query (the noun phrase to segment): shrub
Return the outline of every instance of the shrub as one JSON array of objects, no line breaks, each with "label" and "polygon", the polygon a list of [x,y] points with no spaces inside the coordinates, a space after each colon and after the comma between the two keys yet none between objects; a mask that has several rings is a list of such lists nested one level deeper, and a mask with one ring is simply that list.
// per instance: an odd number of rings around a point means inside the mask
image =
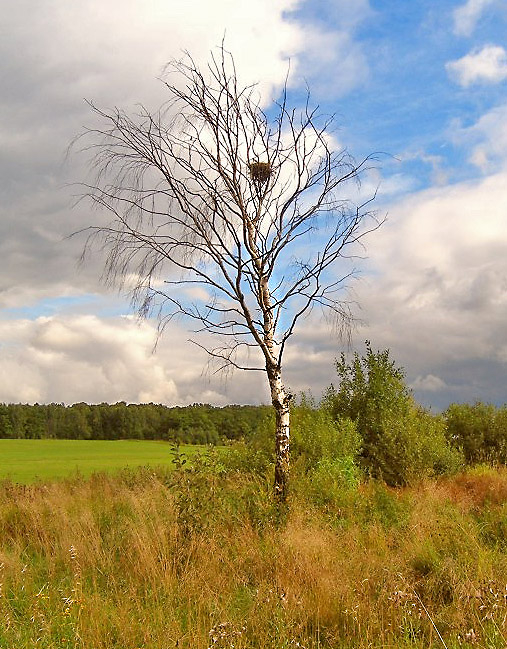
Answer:
[{"label": "shrub", "polygon": [[362,357],[355,353],[351,362],[347,362],[344,354],[335,362],[340,384],[337,390],[331,385],[323,400],[323,405],[336,421],[346,416],[353,420],[362,439],[362,463],[366,470],[374,476],[383,478],[389,485],[406,484],[424,476],[455,472],[462,466],[462,458],[459,450],[451,448],[446,436],[445,419],[434,416],[418,407],[404,381],[404,370],[396,366],[389,356],[389,350],[374,352],[367,340],[366,345],[366,355]]},{"label": "shrub", "polygon": [[349,492],[357,487],[361,476],[358,459],[361,448],[361,440],[354,422],[348,418],[334,420],[329,412],[322,408],[317,408],[307,403],[294,408],[292,415],[292,454],[296,476],[296,486],[316,503],[326,505],[340,505]]},{"label": "shrub", "polygon": [[484,463],[500,463],[505,464],[507,460],[507,406],[497,409],[494,405],[478,402],[473,405],[469,404],[451,404],[445,414],[449,439],[453,446],[461,448],[468,464]]},{"label": "shrub", "polygon": [[258,475],[263,475],[272,467],[274,460],[274,433],[275,427],[274,414],[269,412],[261,419],[254,433],[245,439],[241,439],[232,443],[225,449],[221,455],[221,462],[225,470],[228,471],[252,473]]},{"label": "shrub", "polygon": [[333,459],[325,458],[319,461],[309,476],[309,491],[313,501],[319,504],[342,504],[343,499],[354,490],[356,489],[359,484],[361,476],[361,472],[357,464],[352,457],[347,456]]},{"label": "shrub", "polygon": [[375,476],[381,477],[389,486],[409,484],[426,477],[455,473],[463,467],[463,457],[459,450],[451,447],[446,438],[446,430],[444,418],[432,415],[413,404],[403,417],[384,417],[375,435],[371,435],[368,456],[364,458],[367,466]]},{"label": "shrub", "polygon": [[295,408],[292,413],[292,423],[291,427],[292,441],[292,458],[302,457],[307,469],[314,469],[323,461],[335,462],[344,458],[350,458],[353,462],[357,458],[361,449],[361,438],[357,431],[356,424],[348,417],[334,419],[328,411],[323,408],[316,409],[306,404]]}]

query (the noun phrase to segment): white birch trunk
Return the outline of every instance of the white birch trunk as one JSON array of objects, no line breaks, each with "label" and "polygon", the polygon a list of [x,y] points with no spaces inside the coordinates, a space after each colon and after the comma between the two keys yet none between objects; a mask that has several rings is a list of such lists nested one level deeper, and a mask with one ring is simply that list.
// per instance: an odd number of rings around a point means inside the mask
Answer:
[{"label": "white birch trunk", "polygon": [[275,445],[275,463],[274,494],[276,499],[282,503],[286,502],[288,496],[288,492],[290,469],[290,396],[286,391],[283,385],[279,368],[268,370],[268,376],[270,385],[272,404],[275,410],[276,418]]},{"label": "white birch trunk", "polygon": [[263,314],[263,326],[264,334],[261,346],[266,360],[266,370],[270,388],[272,404],[274,408],[276,425],[275,434],[275,461],[274,494],[276,500],[280,503],[285,503],[287,499],[290,473],[290,400],[291,396],[284,388],[281,375],[281,359],[277,356],[275,347],[275,321],[273,315],[272,297],[269,287],[268,277],[261,263],[261,257],[255,240],[257,233],[252,221],[247,219],[247,227],[249,246],[253,253],[254,263],[259,274],[259,284],[258,301]]}]

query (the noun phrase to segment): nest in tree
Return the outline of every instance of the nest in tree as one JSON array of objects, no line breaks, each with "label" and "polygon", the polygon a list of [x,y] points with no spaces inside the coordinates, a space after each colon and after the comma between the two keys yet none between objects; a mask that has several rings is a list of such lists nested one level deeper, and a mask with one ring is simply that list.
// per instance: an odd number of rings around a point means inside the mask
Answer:
[{"label": "nest in tree", "polygon": [[269,178],[271,173],[271,167],[270,163],[264,162],[255,162],[249,164],[250,172],[251,179],[256,182],[262,183],[266,182]]}]

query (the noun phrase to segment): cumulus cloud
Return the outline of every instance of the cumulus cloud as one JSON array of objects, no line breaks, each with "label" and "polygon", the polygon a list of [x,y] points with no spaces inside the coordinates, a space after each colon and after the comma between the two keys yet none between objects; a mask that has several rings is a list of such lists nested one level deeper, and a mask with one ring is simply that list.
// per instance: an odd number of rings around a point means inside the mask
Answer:
[{"label": "cumulus cloud", "polygon": [[483,13],[487,8],[499,3],[499,0],[469,0],[454,10],[453,18],[454,16],[454,31],[457,35],[466,36],[470,36],[474,30],[478,21],[481,17]]},{"label": "cumulus cloud", "polygon": [[500,402],[506,401],[504,382],[498,379],[506,368],[502,352],[507,344],[507,333],[504,320],[507,303],[507,232],[505,228],[505,205],[507,201],[507,173],[503,172],[478,181],[464,183],[418,192],[390,207],[388,223],[372,237],[368,249],[372,274],[365,276],[355,290],[368,322],[355,335],[356,344],[368,337],[379,348],[390,348],[394,356],[407,370],[417,396],[426,402],[428,388],[437,382],[426,380],[428,376],[438,377],[446,386],[439,384],[433,402],[443,405],[456,398],[474,400],[478,398]]},{"label": "cumulus cloud", "polygon": [[[148,11],[141,0],[131,2],[87,0],[78,3],[9,1],[0,26],[0,60],[2,83],[0,107],[0,306],[10,310],[0,322],[0,401],[158,401],[169,404],[203,401],[214,403],[268,401],[263,373],[236,373],[229,383],[203,373],[207,359],[202,351],[188,343],[184,324],[171,323],[152,356],[155,325],[112,314],[120,312],[118,299],[93,316],[83,307],[63,312],[51,308],[51,299],[105,292],[99,282],[103,260],[99,250],[79,272],[75,266],[83,239],[64,240],[64,236],[95,220],[83,207],[69,210],[71,189],[62,189],[65,180],[81,180],[84,172],[75,156],[63,165],[63,154],[69,141],[91,118],[82,98],[94,99],[99,106],[122,106],[130,111],[139,100],[154,108],[164,100],[163,85],[156,81],[164,63],[187,48],[200,63],[225,35],[244,81],[262,81],[261,91],[267,100],[284,81],[289,56],[295,82],[308,77],[311,86],[327,96],[339,97],[368,79],[367,59],[354,34],[371,10],[368,0],[328,2],[335,14],[328,21],[315,19],[304,29],[296,0],[237,0],[172,2],[153,0]],[[507,175],[502,170],[507,148],[507,108],[499,105],[471,126],[455,125],[453,138],[467,147],[472,162],[485,171],[498,173],[482,180],[413,194],[411,180],[400,173],[384,182],[384,200],[403,193],[406,197],[389,206],[390,223],[372,236],[367,248],[370,271],[356,287],[357,315],[368,322],[357,329],[354,340],[358,350],[366,337],[377,347],[391,347],[394,357],[406,367],[417,396],[435,395],[444,404],[455,397],[503,401],[507,340],[503,316],[506,307],[505,214]],[[316,314],[306,320],[286,351],[286,382],[296,392],[312,386],[317,394],[333,379],[332,361],[345,346]],[[449,64],[449,72],[464,87],[478,82],[491,83],[506,79],[505,49],[491,45]],[[454,13],[456,33],[469,35],[484,12],[501,0],[467,0]],[[426,159],[440,171],[440,158]],[[319,75],[326,78],[326,86],[319,86]]]},{"label": "cumulus cloud", "polygon": [[[388,223],[367,240],[368,265],[361,280],[355,284],[353,296],[361,307],[354,310],[361,321],[352,335],[354,348],[364,352],[363,341],[370,338],[374,348],[390,348],[395,361],[406,368],[408,381],[420,401],[442,407],[455,400],[506,402],[505,382],[507,339],[504,316],[507,308],[507,232],[505,228],[505,206],[507,202],[507,172],[501,172],[483,179],[414,193],[390,206]],[[0,320],[0,401],[147,401],[151,400],[170,404],[195,402],[228,403],[268,402],[269,397],[263,373],[236,372],[229,382],[203,372],[207,359],[203,352],[189,343],[184,324],[171,323],[161,339],[155,356],[151,354],[156,331],[152,322],[137,323],[133,318],[59,314],[33,319]],[[302,325],[285,352],[285,380],[294,393],[311,387],[317,397],[334,378],[333,359],[348,347],[315,311]]]},{"label": "cumulus cloud", "polygon": [[133,317],[100,318],[96,315],[84,315],[40,317],[33,320],[17,319],[0,321],[0,402],[72,402],[83,401],[94,403],[105,401],[152,402],[176,405],[197,402],[209,402],[221,405],[231,402],[257,402],[266,400],[267,391],[260,378],[239,375],[231,382],[207,377],[204,373],[206,358],[202,350],[188,343],[186,330],[177,326],[168,327],[155,352],[156,328],[150,321],[137,322]]},{"label": "cumulus cloud", "polygon": [[419,376],[411,383],[409,387],[414,390],[418,391],[431,392],[436,392],[442,390],[447,387],[446,383],[440,378],[431,374],[424,376]]},{"label": "cumulus cloud", "polygon": [[498,168],[503,168],[507,163],[507,103],[503,103],[486,112],[472,125],[465,127],[456,122],[451,129],[450,136],[455,143],[470,150],[469,161],[484,172],[491,172]]},{"label": "cumulus cloud", "polygon": [[312,80],[311,88],[313,94],[325,96],[327,100],[341,97],[366,81],[368,77],[368,66],[366,57],[361,46],[355,42],[350,33],[346,31],[324,31],[312,28],[307,30],[305,41],[305,53],[302,57],[300,69],[301,74]]},{"label": "cumulus cloud", "polygon": [[502,46],[487,45],[480,49],[475,49],[470,53],[460,59],[446,63],[446,68],[451,77],[461,86],[467,87],[475,83],[498,83],[507,78],[507,52]]},{"label": "cumulus cloud", "polygon": [[369,68],[363,44],[355,38],[356,30],[374,13],[368,0],[358,0],[352,3],[347,0],[336,0],[332,3],[316,5],[317,9],[312,13],[308,2],[303,9],[305,21],[304,46],[298,57],[298,67],[293,76],[297,79],[310,80],[312,95],[325,97],[326,101],[344,96],[353,89],[364,84],[369,79]]},{"label": "cumulus cloud", "polygon": [[[72,195],[80,190],[65,185],[84,178],[83,160],[75,154],[65,161],[65,151],[72,138],[94,119],[82,99],[87,98],[104,107],[120,106],[131,112],[140,102],[153,109],[166,99],[163,84],[157,80],[166,62],[188,50],[200,65],[208,60],[209,52],[225,39],[225,46],[233,52],[241,80],[246,83],[257,82],[265,102],[278,93],[286,77],[289,58],[295,83],[305,76],[311,78],[320,71],[334,66],[333,79],[340,92],[350,87],[364,65],[362,53],[347,31],[355,26],[368,9],[368,0],[363,0],[352,8],[343,3],[342,28],[336,40],[326,27],[315,25],[307,29],[294,13],[301,3],[297,0],[268,1],[192,0],[180,3],[155,0],[148,7],[140,0],[131,2],[86,0],[79,2],[8,2],[0,26],[0,70],[2,78],[0,113],[0,255],[4,262],[0,268],[0,301],[11,303],[17,294],[33,291],[35,297],[84,291],[99,292],[102,260],[99,254],[77,274],[76,267],[84,239],[65,239],[67,235],[99,219],[98,214],[90,215],[83,205],[71,210]],[[342,66],[335,66],[337,56],[344,61]],[[310,58],[301,63],[307,50]]]},{"label": "cumulus cloud", "polygon": [[92,116],[83,99],[92,99],[100,106],[121,106],[131,111],[140,102],[155,108],[165,99],[163,84],[157,81],[165,63],[188,48],[198,63],[203,63],[225,35],[227,47],[234,52],[240,76],[246,83],[262,81],[260,89],[266,100],[279,89],[285,78],[289,57],[293,58],[292,67],[296,69],[298,52],[304,47],[303,31],[297,22],[287,20],[285,14],[296,6],[295,0],[249,2],[220,0],[211,4],[202,0],[179,3],[155,0],[148,6],[139,0],[127,3],[114,0],[104,3],[94,0],[72,3],[63,1],[32,3],[26,0],[7,2],[0,28],[0,62],[2,81],[0,109],[0,255],[4,263],[0,266],[0,296],[10,301],[13,293],[29,290],[50,295],[56,291],[99,291],[101,259],[97,256],[95,265],[86,265],[78,275],[75,266],[83,243],[82,239],[65,240],[66,236],[98,219],[82,207],[71,210],[72,194],[78,191],[64,183],[84,179],[83,162],[76,154],[65,160],[65,152],[70,141],[86,125],[91,125]]}]

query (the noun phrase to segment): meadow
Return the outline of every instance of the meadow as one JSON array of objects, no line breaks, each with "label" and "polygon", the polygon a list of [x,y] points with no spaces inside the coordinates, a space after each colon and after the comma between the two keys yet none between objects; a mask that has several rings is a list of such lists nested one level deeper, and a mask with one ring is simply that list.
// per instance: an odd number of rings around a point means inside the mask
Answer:
[{"label": "meadow", "polygon": [[197,457],[191,466],[151,469],[139,468],[25,485],[4,481],[0,486],[0,648],[5,649],[86,649],[248,649],[422,648],[444,646],[450,649],[479,647],[504,648],[507,643],[507,470],[478,467],[456,475],[424,480],[407,487],[390,488],[380,481],[365,479],[358,484],[336,484],[323,501],[322,492],[312,489],[311,478],[296,461],[289,510],[280,513],[271,498],[271,475],[233,467],[220,453]]},{"label": "meadow", "polygon": [[[114,472],[124,468],[140,466],[170,466],[174,457],[169,443],[165,441],[123,440],[100,440],[10,439],[0,439],[0,480],[7,479],[17,483],[28,484],[36,481],[67,477],[75,473],[86,478],[96,472]],[[180,448],[190,457],[201,447],[187,445]]]}]

